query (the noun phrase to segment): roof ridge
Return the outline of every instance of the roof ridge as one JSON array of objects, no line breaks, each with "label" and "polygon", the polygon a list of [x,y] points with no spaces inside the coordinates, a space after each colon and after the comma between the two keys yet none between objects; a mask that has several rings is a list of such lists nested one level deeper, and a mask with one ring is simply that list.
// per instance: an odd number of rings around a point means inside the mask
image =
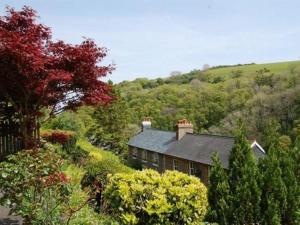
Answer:
[{"label": "roof ridge", "polygon": [[202,136],[207,136],[220,137],[234,139],[236,138],[233,136],[229,136],[216,134],[212,134],[198,133],[186,133],[186,135]]},{"label": "roof ridge", "polygon": [[162,130],[154,128],[148,128],[144,131],[151,130],[163,132],[170,133],[175,133],[175,131],[170,131]]}]

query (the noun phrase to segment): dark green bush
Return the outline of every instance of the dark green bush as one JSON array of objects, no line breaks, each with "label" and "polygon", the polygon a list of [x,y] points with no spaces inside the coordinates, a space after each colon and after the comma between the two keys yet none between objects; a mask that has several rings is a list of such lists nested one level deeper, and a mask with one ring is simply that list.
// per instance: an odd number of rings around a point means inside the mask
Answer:
[{"label": "dark green bush", "polygon": [[96,180],[96,182],[100,182],[104,185],[108,184],[107,183],[107,175],[109,174],[113,174],[121,172],[126,173],[131,171],[132,170],[122,164],[118,158],[114,157],[107,157],[99,161],[94,161],[90,160],[87,164],[85,168],[87,172],[86,173],[83,178],[81,183],[83,188],[84,187],[92,187],[93,184]]}]

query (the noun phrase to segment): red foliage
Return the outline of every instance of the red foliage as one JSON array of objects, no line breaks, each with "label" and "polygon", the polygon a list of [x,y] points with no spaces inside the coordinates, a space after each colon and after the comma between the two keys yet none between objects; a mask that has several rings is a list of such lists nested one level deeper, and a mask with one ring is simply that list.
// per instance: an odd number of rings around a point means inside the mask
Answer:
[{"label": "red foliage", "polygon": [[21,11],[16,11],[11,8],[7,8],[7,16],[0,17],[0,101],[8,102],[13,105],[20,118],[24,123],[25,130],[24,137],[26,132],[30,137],[35,118],[39,116],[41,108],[47,107],[52,109],[51,113],[55,113],[68,108],[72,109],[83,104],[93,105],[101,103],[106,104],[112,100],[111,94],[111,86],[100,80],[114,69],[113,65],[101,66],[99,64],[107,54],[107,48],[98,48],[93,40],[89,39],[84,40],[81,44],[75,45],[68,44],[61,41],[55,42],[51,40],[51,29],[37,22],[37,18],[36,11],[28,7],[24,6]]},{"label": "red foliage", "polygon": [[43,138],[52,143],[66,144],[68,142],[73,138],[74,134],[75,133],[64,131],[60,131],[57,130],[53,131],[50,132],[48,131],[46,132],[42,132],[41,135]]},{"label": "red foliage", "polygon": [[67,177],[63,172],[58,172],[60,173],[54,173],[50,175],[44,179],[43,180],[44,185],[48,187],[60,184],[62,185],[68,183],[68,181],[69,181]]}]

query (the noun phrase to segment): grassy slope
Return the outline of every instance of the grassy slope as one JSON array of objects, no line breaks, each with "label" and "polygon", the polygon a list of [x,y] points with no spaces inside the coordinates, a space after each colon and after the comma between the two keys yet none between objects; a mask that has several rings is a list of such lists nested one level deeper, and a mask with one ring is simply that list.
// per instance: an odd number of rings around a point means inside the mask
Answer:
[{"label": "grassy slope", "polygon": [[218,75],[229,76],[230,76],[232,71],[235,70],[241,70],[246,74],[253,74],[257,71],[261,69],[266,68],[270,70],[275,73],[281,72],[287,70],[293,66],[300,66],[300,61],[288,61],[286,62],[271,63],[265,64],[259,64],[247,65],[237,66],[222,68],[211,69],[206,72],[206,73],[210,73]]}]

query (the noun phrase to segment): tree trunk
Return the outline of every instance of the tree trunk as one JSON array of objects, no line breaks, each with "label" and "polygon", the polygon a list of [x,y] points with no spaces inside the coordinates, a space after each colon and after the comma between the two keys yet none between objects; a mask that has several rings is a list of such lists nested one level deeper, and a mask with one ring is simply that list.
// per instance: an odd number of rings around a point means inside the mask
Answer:
[{"label": "tree trunk", "polygon": [[25,149],[37,148],[39,144],[39,125],[38,125],[36,116],[26,115],[21,115],[20,124],[20,131],[24,148]]}]

